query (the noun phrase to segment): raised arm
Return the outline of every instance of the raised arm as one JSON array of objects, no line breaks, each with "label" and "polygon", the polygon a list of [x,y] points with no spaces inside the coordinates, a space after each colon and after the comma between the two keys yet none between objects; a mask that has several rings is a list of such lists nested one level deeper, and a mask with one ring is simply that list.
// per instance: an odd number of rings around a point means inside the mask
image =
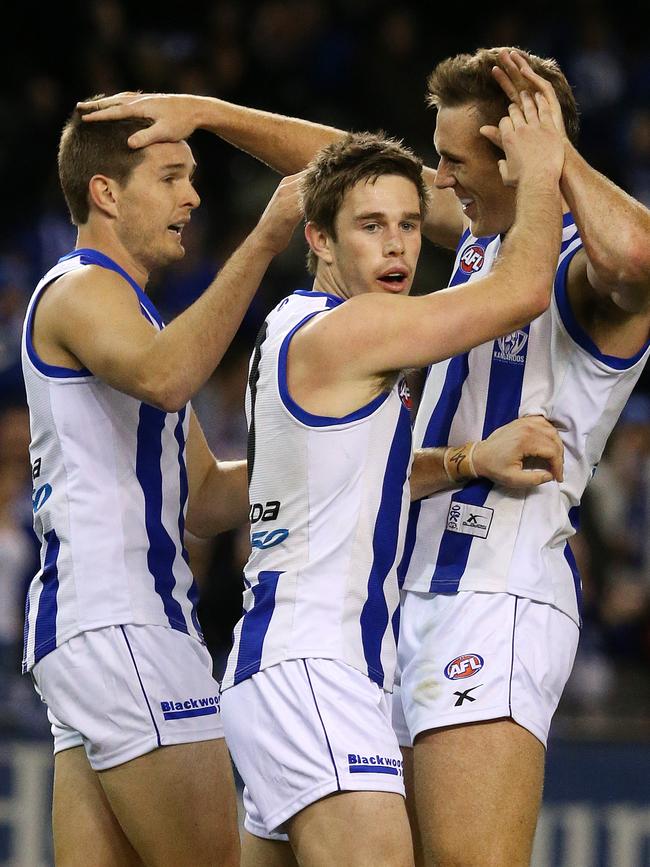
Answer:
[{"label": "raised arm", "polygon": [[35,348],[44,360],[54,364],[62,362],[47,353],[64,352],[72,365],[85,367],[116,389],[167,411],[176,411],[186,404],[211,375],[230,343],[271,260],[287,246],[300,215],[298,175],[282,181],[256,227],[222,268],[211,285],[199,299],[160,332],[141,315],[138,299],[124,280],[112,271],[92,267],[63,276],[47,290],[36,311],[34,334]]},{"label": "raised arm", "polygon": [[[154,122],[151,126],[132,135],[129,140],[130,147],[142,147],[155,142],[184,140],[198,128],[207,130],[284,174],[296,173],[304,168],[321,148],[345,135],[343,131],[301,119],[284,116],[231,103],[216,98],[181,94],[142,94],[127,92],[80,103],[77,107],[86,112],[84,119],[88,121],[114,120],[129,117],[151,118]],[[432,202],[423,231],[427,238],[444,247],[455,248],[463,229],[462,210],[453,192],[448,189],[441,190],[434,187],[435,169],[425,168],[424,176],[431,189]]]},{"label": "raised arm", "polygon": [[[581,282],[597,296],[610,301],[622,311],[631,315],[650,313],[650,211],[587,163],[565,136],[565,160],[560,183],[561,191],[576,221],[586,254],[582,267],[586,272],[586,282],[575,270],[573,280],[579,291]],[[495,76],[510,99],[523,87],[544,94],[551,107],[557,128],[564,132],[561,110],[551,83],[534,72],[520,53],[503,51],[500,57],[501,69],[495,69]],[[611,321],[614,329],[625,328],[625,318],[613,316]],[[629,352],[635,351],[634,338]]]}]

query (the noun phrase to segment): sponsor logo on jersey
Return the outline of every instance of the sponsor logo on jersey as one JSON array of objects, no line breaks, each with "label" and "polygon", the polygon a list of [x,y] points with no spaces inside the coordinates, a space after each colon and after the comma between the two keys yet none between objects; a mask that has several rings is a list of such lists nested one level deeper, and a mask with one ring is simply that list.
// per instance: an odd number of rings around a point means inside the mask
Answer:
[{"label": "sponsor logo on jersey", "polygon": [[479,245],[472,245],[463,251],[460,258],[460,268],[462,272],[471,274],[480,271],[484,263],[485,253],[483,248]]},{"label": "sponsor logo on jersey", "polygon": [[259,521],[272,521],[277,519],[281,508],[281,502],[272,500],[265,503],[255,503],[251,504],[249,514],[249,519],[251,523],[256,523]]},{"label": "sponsor logo on jersey", "polygon": [[412,399],[409,387],[407,382],[405,378],[401,378],[398,388],[398,393],[401,401],[406,408],[406,409],[411,410],[413,405]]},{"label": "sponsor logo on jersey", "polygon": [[492,508],[463,503],[452,499],[448,512],[446,529],[452,532],[465,534],[480,538],[487,538],[494,513]]},{"label": "sponsor logo on jersey", "polygon": [[271,531],[256,531],[251,534],[251,547],[263,550],[273,547],[282,543],[286,540],[289,534],[289,529],[283,528],[279,528]]},{"label": "sponsor logo on jersey", "polygon": [[210,715],[220,713],[220,695],[211,695],[206,697],[194,698],[194,697],[182,700],[169,700],[160,702],[161,709],[165,720],[173,720],[192,717]]},{"label": "sponsor logo on jersey", "polygon": [[51,485],[46,483],[46,484],[40,487],[33,493],[32,502],[33,512],[36,513],[44,504],[49,498],[52,493],[52,489]]},{"label": "sponsor logo on jersey", "polygon": [[398,758],[382,756],[377,754],[369,756],[349,753],[348,758],[349,771],[352,773],[380,773],[401,776],[403,776],[402,760]]},{"label": "sponsor logo on jersey", "polygon": [[495,359],[512,363],[523,364],[525,360],[525,355],[524,350],[528,340],[528,336],[525,331],[517,330],[511,334],[497,339],[493,355]]},{"label": "sponsor logo on jersey", "polygon": [[463,654],[457,657],[448,663],[444,671],[445,677],[451,680],[465,679],[473,676],[479,672],[483,667],[484,661],[480,655],[471,653],[472,654]]}]

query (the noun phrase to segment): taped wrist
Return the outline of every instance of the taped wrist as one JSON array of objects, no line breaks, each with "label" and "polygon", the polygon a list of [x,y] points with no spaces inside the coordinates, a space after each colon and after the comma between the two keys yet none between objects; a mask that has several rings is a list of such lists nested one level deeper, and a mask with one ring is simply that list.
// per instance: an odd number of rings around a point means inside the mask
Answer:
[{"label": "taped wrist", "polygon": [[473,461],[473,455],[477,442],[470,441],[459,447],[449,447],[444,451],[443,463],[445,471],[450,482],[455,483],[478,477]]}]

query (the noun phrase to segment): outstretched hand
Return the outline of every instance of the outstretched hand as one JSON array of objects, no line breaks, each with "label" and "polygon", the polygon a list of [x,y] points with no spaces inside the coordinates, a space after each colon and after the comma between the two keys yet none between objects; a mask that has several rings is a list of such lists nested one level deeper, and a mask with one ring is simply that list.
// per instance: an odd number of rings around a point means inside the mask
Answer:
[{"label": "outstretched hand", "polygon": [[305,170],[296,174],[283,178],[260,218],[254,231],[259,243],[267,247],[275,255],[279,254],[288,246],[296,226],[302,215],[301,183]]},{"label": "outstretched hand", "polygon": [[535,72],[522,54],[516,50],[509,50],[504,48],[499,51],[499,65],[495,65],[492,69],[492,74],[510,101],[521,107],[521,92],[526,92],[533,96],[537,93],[542,94],[550,107],[551,115],[556,128],[564,137],[566,134],[561,107],[554,89],[550,81]]},{"label": "outstretched hand", "polygon": [[123,92],[114,95],[77,103],[77,107],[86,122],[111,121],[133,118],[146,118],[153,121],[152,125],[131,135],[128,140],[129,147],[140,148],[159,142],[179,141],[187,138],[198,127],[197,112],[200,97],[178,94],[146,94],[134,92]]},{"label": "outstretched hand", "polygon": [[[541,416],[527,416],[516,420],[495,430],[487,439],[480,442],[474,447],[473,458],[474,467],[479,476],[485,477],[502,486],[523,489],[537,486],[553,480],[563,481],[563,466],[564,448],[557,431],[551,423]],[[539,467],[540,462],[544,468],[526,468],[535,464]]]},{"label": "outstretched hand", "polygon": [[524,174],[544,176],[554,175],[559,181],[564,162],[564,143],[561,135],[555,126],[549,104],[544,95],[537,92],[533,98],[527,91],[522,91],[519,96],[519,105],[515,103],[510,104],[507,115],[501,119],[498,127],[485,125],[480,128],[480,133],[505,153],[505,158],[498,161],[500,173],[505,186],[516,186]]}]

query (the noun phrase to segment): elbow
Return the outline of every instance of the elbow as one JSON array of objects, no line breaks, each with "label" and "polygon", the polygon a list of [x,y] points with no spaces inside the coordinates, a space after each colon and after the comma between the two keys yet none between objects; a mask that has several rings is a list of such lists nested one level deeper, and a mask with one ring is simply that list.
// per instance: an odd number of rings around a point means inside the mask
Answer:
[{"label": "elbow", "polygon": [[173,413],[178,412],[185,407],[191,396],[187,394],[180,384],[172,379],[159,376],[142,382],[139,395],[142,401],[154,407],[167,413]]}]

